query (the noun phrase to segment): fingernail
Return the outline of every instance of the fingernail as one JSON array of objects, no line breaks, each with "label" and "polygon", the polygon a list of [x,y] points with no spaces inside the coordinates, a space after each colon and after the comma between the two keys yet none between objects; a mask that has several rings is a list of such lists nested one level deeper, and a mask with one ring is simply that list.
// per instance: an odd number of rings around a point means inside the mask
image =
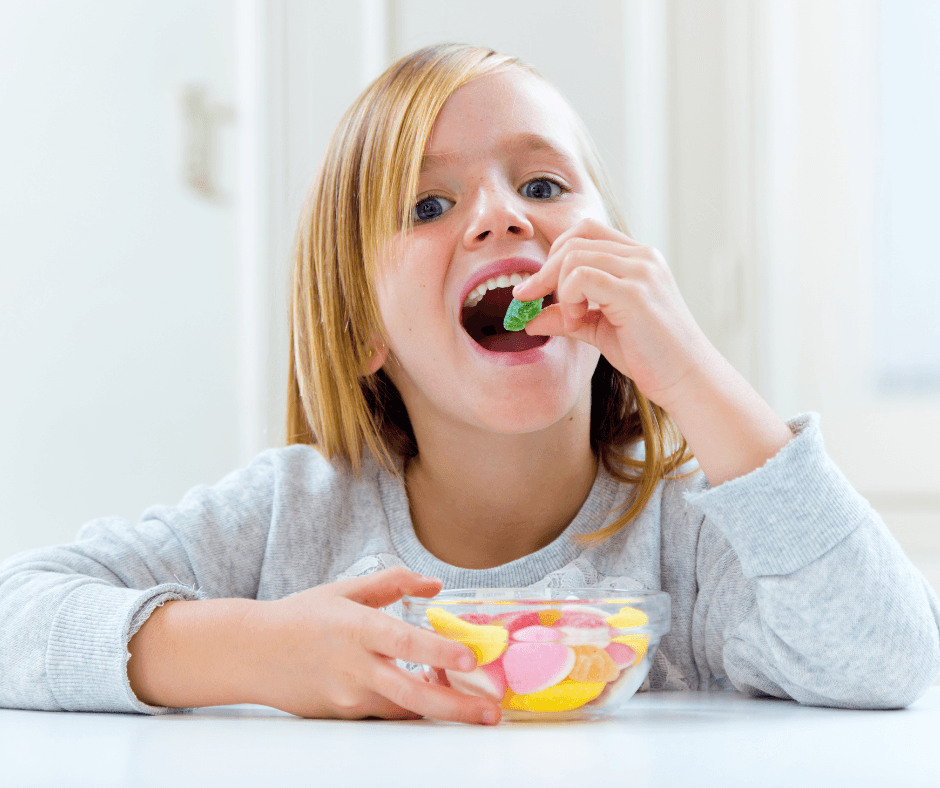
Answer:
[{"label": "fingernail", "polygon": [[514,298],[517,298],[517,300],[523,300],[518,298],[518,294],[522,293],[527,292],[527,287],[531,279],[528,279],[523,282],[513,287],[512,293]]},{"label": "fingernail", "polygon": [[489,725],[495,725],[497,721],[497,713],[491,710],[483,712],[483,723]]},{"label": "fingernail", "polygon": [[473,657],[469,655],[463,655],[459,660],[459,668],[462,670],[468,671],[473,669],[475,661]]}]

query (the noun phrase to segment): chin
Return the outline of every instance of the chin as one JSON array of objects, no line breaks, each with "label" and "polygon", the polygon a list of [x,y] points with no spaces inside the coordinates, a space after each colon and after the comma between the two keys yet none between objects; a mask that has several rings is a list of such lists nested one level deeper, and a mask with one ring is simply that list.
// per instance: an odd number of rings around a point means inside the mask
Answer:
[{"label": "chin", "polygon": [[[494,432],[509,435],[533,433],[548,429],[565,420],[577,417],[577,395],[573,393],[564,402],[546,398],[508,404],[504,403],[491,409],[486,414],[478,413],[477,421],[481,426]],[[584,424],[590,425],[589,408]]]}]

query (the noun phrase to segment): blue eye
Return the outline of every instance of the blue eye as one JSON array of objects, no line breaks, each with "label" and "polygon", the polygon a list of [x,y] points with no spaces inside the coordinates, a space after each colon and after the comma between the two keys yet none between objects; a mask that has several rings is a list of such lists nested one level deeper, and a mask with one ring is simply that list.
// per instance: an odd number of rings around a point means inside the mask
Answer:
[{"label": "blue eye", "polygon": [[[453,202],[442,197],[432,195],[419,200],[415,206],[413,220],[417,222],[430,221],[437,218],[455,204]],[[440,203],[449,203],[449,207],[441,207]]]},{"label": "blue eye", "polygon": [[524,196],[538,200],[550,199],[560,195],[562,191],[561,185],[551,179],[545,178],[539,178],[531,181],[524,185],[523,190]]}]

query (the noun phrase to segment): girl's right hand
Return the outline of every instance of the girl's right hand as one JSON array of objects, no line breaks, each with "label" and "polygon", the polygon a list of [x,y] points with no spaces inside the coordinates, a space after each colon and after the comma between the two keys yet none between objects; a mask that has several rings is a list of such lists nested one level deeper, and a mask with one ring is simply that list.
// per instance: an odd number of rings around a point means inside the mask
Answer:
[{"label": "girl's right hand", "polygon": [[248,651],[253,682],[252,701],[304,717],[354,719],[372,717],[391,719],[415,719],[426,717],[459,722],[494,724],[501,718],[500,706],[490,700],[463,694],[396,667],[395,658],[438,668],[471,671],[477,664],[471,649],[428,631],[411,626],[379,610],[406,595],[430,597],[440,592],[442,582],[401,568],[392,568],[364,577],[319,586],[280,600],[253,605],[244,622],[244,635],[253,646]]}]

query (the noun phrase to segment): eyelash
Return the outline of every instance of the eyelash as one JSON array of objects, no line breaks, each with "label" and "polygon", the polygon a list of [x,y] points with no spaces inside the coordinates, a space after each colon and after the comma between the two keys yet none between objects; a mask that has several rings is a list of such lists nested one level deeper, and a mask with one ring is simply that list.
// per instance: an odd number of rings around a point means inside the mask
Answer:
[{"label": "eyelash", "polygon": [[[531,183],[538,181],[546,181],[558,186],[560,193],[555,197],[544,200],[535,200],[540,202],[553,201],[571,190],[553,177],[542,176],[531,179],[523,184],[523,187]],[[413,208],[413,222],[416,224],[423,224],[435,221],[442,217],[436,217],[433,219],[422,219],[416,216],[418,206],[426,200],[435,198],[444,199],[449,199],[442,195],[432,193],[424,196],[416,202]]]}]

